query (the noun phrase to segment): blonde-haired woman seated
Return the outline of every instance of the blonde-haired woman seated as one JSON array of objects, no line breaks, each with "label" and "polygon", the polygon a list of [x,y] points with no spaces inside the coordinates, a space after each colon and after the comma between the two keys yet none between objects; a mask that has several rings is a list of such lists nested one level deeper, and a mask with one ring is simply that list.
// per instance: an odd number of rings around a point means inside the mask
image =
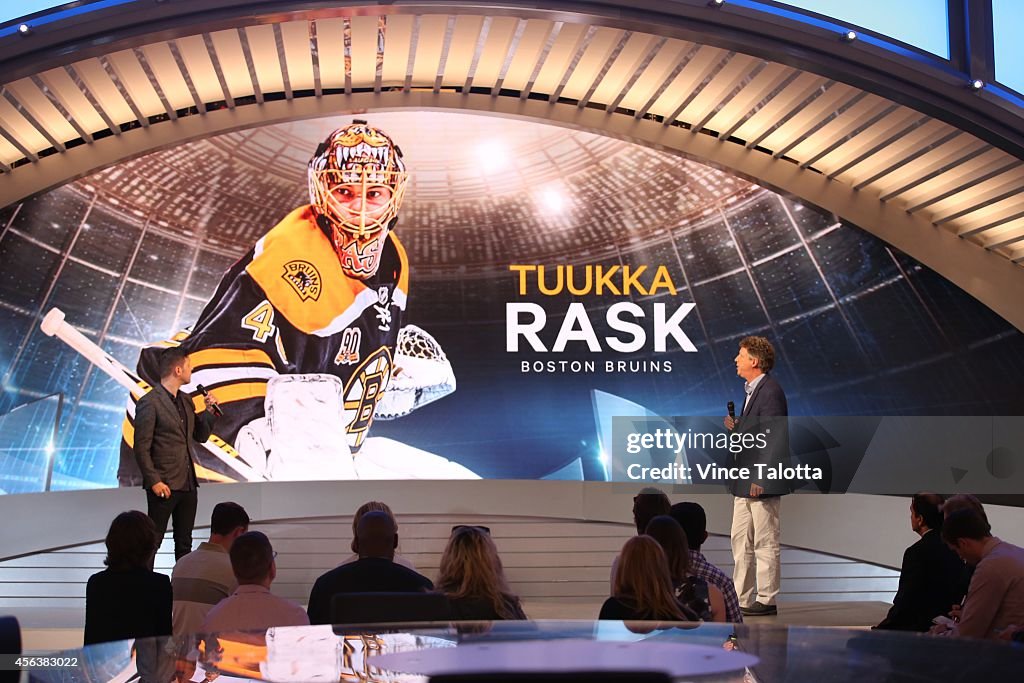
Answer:
[{"label": "blonde-haired woman seated", "polygon": [[700,621],[699,617],[677,600],[672,582],[666,555],[656,540],[645,535],[630,538],[622,548],[613,581],[613,595],[606,600],[601,609],[598,619],[605,620],[638,621]]},{"label": "blonde-haired woman seated", "polygon": [[520,619],[526,619],[518,597],[511,592],[504,574],[503,567],[495,545],[488,533],[479,527],[463,526],[454,529],[440,561],[439,576],[435,583],[436,589],[447,596],[451,604],[452,619],[456,621]]}]

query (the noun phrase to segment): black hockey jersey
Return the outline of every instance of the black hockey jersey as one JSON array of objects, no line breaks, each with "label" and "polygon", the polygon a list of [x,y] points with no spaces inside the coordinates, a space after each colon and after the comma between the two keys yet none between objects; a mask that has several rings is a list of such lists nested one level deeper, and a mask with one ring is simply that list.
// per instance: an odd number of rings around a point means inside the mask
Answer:
[{"label": "black hockey jersey", "polygon": [[[188,352],[193,368],[192,382],[182,390],[195,392],[196,385],[203,384],[222,406],[224,415],[217,420],[211,445],[227,454],[227,458],[238,457],[231,446],[241,427],[263,415],[268,380],[279,374],[329,373],[338,377],[344,386],[344,419],[349,448],[356,453],[366,437],[378,400],[391,379],[395,346],[402,323],[408,292],[408,266],[406,252],[393,232],[389,234],[376,275],[365,281],[345,276],[327,235],[321,230],[309,205],[293,211],[254,245],[253,249],[227,272],[190,332],[177,335],[174,340],[143,349],[138,367],[140,377],[151,384],[158,383],[157,359],[160,349],[177,343]],[[134,439],[130,408],[125,423],[118,479],[123,486],[141,482],[131,449]],[[238,474],[201,446],[193,450],[203,476],[212,480],[239,479]],[[196,411],[204,409],[202,397],[195,394]]]}]

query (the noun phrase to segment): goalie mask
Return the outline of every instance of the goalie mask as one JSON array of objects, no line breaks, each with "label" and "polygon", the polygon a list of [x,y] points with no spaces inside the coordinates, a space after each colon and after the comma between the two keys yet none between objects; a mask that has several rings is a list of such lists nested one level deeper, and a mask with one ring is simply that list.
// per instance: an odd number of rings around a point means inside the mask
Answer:
[{"label": "goalie mask", "polygon": [[310,202],[320,224],[329,234],[344,273],[358,279],[367,279],[376,273],[387,236],[397,217],[408,179],[399,149],[384,132],[361,121],[355,121],[350,125],[335,131],[319,146],[308,165]]}]

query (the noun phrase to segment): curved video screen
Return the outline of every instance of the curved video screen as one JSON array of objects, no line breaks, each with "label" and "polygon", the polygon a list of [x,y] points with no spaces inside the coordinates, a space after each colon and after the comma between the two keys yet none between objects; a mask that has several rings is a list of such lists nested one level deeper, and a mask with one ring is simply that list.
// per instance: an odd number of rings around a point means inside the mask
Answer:
[{"label": "curved video screen", "polygon": [[[787,392],[790,415],[1023,415],[1024,335],[981,304],[913,259],[833,215],[697,162],[608,137],[536,123],[458,113],[400,112],[363,116],[400,146],[408,180],[388,201],[392,228],[378,257],[334,235],[309,214],[309,161],[329,133],[352,122],[351,116],[292,122],[224,134],[127,161],[2,210],[0,214],[0,490],[13,493],[139,485],[131,453],[135,399],[156,383],[154,359],[163,348],[179,346],[188,352],[193,374],[185,388],[202,410],[201,383],[223,408],[210,441],[193,449],[200,480],[215,482],[344,478],[475,478],[609,480],[613,475],[608,436],[616,416],[725,416],[727,401],[744,401],[735,359],[741,338],[766,336],[776,349],[774,376]],[[364,239],[381,227],[365,224]]]}]

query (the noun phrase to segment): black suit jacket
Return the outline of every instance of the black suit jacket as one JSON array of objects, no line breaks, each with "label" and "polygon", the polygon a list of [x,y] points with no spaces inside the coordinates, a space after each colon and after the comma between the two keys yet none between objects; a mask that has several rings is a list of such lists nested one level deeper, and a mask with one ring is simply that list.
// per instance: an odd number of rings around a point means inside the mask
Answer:
[{"label": "black suit jacket", "polygon": [[756,434],[771,431],[766,434],[767,448],[748,448],[735,455],[735,466],[748,468],[751,475],[749,479],[733,481],[732,492],[737,496],[750,497],[750,483],[756,483],[764,488],[764,496],[784,495],[792,491],[791,483],[782,479],[759,478],[756,463],[764,464],[790,466],[788,420],[788,406],[785,393],[777,380],[767,373],[757,384],[739,419],[734,432],[741,434]]},{"label": "black suit jacket", "polygon": [[931,530],[904,552],[898,590],[887,616],[876,628],[925,632],[931,627],[933,617],[946,614],[953,604],[959,603],[967,592],[968,577],[965,565],[942,541],[939,531]]},{"label": "black suit jacket", "polygon": [[360,558],[359,560],[340,566],[321,575],[314,584],[309,598],[307,611],[311,624],[331,624],[331,602],[335,594],[344,593],[387,592],[425,592],[433,590],[434,586],[428,578],[410,569],[385,558]]},{"label": "black suit jacket", "polygon": [[[172,490],[188,490],[190,481],[195,482],[195,470],[189,447],[190,438],[201,443],[206,441],[212,432],[214,417],[207,411],[197,415],[192,404],[181,391],[173,398],[163,386],[158,384],[137,401],[134,425],[134,454],[143,478],[142,487],[148,490],[157,483],[162,481]],[[186,418],[184,427],[174,401],[180,401]]]}]

